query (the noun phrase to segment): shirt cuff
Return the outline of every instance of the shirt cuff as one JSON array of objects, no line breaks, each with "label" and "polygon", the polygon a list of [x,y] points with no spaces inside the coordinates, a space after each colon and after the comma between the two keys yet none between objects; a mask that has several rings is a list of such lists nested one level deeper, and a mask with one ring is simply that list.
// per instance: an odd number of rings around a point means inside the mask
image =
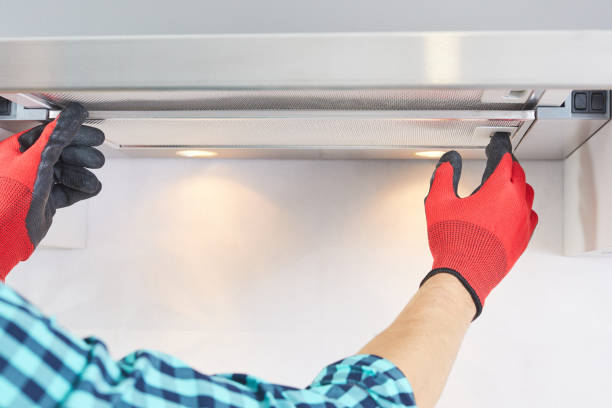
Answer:
[{"label": "shirt cuff", "polygon": [[340,405],[369,407],[377,406],[388,408],[397,406],[416,407],[412,387],[400,369],[388,360],[374,355],[356,355],[344,359],[330,365],[323,369],[308,388],[316,392],[323,394],[329,398],[336,399]]}]

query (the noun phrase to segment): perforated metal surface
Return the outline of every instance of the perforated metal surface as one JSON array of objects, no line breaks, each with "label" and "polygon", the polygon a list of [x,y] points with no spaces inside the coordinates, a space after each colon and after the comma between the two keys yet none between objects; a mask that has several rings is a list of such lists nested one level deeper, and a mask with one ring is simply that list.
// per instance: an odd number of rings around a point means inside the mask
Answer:
[{"label": "perforated metal surface", "polygon": [[470,89],[318,89],[226,90],[68,92],[40,93],[36,95],[61,107],[71,101],[81,102],[91,111],[89,124],[103,129],[110,144],[130,154],[137,150],[150,152],[154,149],[171,149],[192,147],[240,151],[266,151],[269,157],[293,157],[297,151],[319,151],[322,158],[332,151],[353,157],[356,150],[368,151],[385,150],[394,156],[399,150],[428,147],[477,149],[487,144],[487,129],[502,128],[517,134],[519,139],[533,119],[533,111],[525,110],[525,103],[482,103],[484,90]]},{"label": "perforated metal surface", "polygon": [[36,95],[62,107],[71,101],[80,102],[90,110],[271,110],[318,110],[432,110],[436,109],[453,110],[520,110],[524,108],[524,104],[510,103],[481,103],[483,90],[473,89],[318,89],[320,90],[294,89],[290,90],[201,90],[179,91],[98,91],[76,92],[41,92]]},{"label": "perforated metal surface", "polygon": [[109,141],[119,146],[230,146],[237,147],[254,146],[258,147],[267,146],[352,146],[375,147],[388,146],[481,146],[483,141],[474,138],[475,128],[483,126],[518,126],[525,122],[517,120],[423,120],[401,119],[347,119],[325,118],[310,119],[298,118],[267,118],[263,119],[112,119],[90,123],[105,132]]}]

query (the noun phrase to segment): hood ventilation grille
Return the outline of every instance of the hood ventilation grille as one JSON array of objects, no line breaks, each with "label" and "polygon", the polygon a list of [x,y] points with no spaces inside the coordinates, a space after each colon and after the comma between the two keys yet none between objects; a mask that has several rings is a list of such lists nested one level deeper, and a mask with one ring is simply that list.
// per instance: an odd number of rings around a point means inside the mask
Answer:
[{"label": "hood ventilation grille", "polygon": [[161,111],[174,110],[330,110],[358,111],[365,110],[520,110],[532,107],[533,101],[528,98],[532,94],[532,90],[433,89],[286,89],[260,90],[200,90],[178,91],[127,91],[43,92],[35,95],[59,106],[64,106],[71,101],[80,102],[90,110],[119,110],[124,111],[147,110]]}]

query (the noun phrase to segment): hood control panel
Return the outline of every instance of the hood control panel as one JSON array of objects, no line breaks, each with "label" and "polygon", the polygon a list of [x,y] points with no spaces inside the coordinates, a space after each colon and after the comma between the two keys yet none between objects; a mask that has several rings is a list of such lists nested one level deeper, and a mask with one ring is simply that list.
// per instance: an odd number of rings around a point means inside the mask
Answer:
[{"label": "hood control panel", "polygon": [[576,90],[572,92],[571,102],[572,104],[572,113],[606,113],[608,101],[608,92],[604,90]]},{"label": "hood control panel", "polygon": [[0,116],[6,116],[10,115],[11,111],[11,103],[12,102],[7,99],[0,97]]}]

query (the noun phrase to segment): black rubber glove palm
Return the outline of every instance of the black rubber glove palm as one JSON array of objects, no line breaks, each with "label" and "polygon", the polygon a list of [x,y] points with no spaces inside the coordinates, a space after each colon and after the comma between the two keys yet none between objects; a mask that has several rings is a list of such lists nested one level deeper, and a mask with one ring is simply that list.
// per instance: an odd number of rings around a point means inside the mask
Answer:
[{"label": "black rubber glove palm", "polygon": [[[54,172],[53,185],[47,205],[50,205],[53,209],[57,209],[72,205],[77,202],[97,195],[101,190],[102,185],[95,175],[87,169],[99,169],[105,164],[105,156],[95,147],[101,145],[105,139],[104,133],[100,129],[82,125],[88,113],[80,104],[72,103],[60,115],[64,117],[70,116],[69,120],[78,121],[78,128],[69,144],[63,148],[59,159],[53,166]],[[47,125],[43,124],[33,128],[19,136],[20,152],[24,152],[36,142]]]}]

